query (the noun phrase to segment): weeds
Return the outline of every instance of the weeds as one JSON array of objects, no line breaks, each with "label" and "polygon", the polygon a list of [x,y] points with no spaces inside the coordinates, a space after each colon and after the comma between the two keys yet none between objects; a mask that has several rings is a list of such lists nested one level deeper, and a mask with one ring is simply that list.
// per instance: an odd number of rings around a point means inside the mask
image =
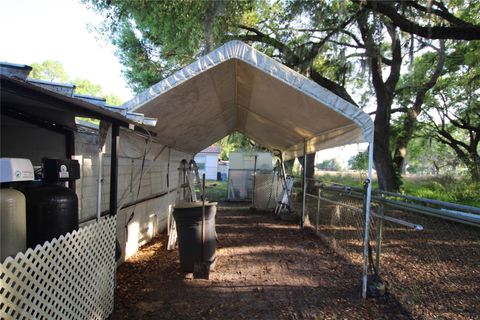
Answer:
[{"label": "weeds", "polygon": [[[409,176],[403,178],[403,187],[402,193],[408,195],[431,199],[460,204],[480,207],[480,184],[471,182],[464,178],[459,178],[448,175],[436,177],[428,176]],[[357,187],[362,187],[364,181],[366,177],[364,177],[358,173],[342,172],[336,173],[323,173],[317,174],[316,178],[322,182],[327,183],[335,183]],[[374,179],[372,187],[378,190],[378,182]]]}]

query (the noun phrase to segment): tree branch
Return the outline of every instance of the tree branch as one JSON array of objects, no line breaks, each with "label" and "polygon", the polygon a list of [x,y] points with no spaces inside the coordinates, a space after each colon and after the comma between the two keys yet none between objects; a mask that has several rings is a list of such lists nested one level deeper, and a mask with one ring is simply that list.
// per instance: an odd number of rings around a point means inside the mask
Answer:
[{"label": "tree branch", "polygon": [[365,44],[359,40],[357,36],[351,32],[347,30],[340,30],[340,32],[352,38],[353,40],[357,45],[358,46],[364,48],[365,46]]},{"label": "tree branch", "polygon": [[[313,44],[306,54],[301,58],[300,64],[305,65],[309,64],[317,55],[319,51],[328,40],[335,34],[339,32],[344,29],[360,15],[364,10],[360,10],[347,19],[342,23],[341,23],[335,28],[326,35],[324,39],[318,42]],[[297,54],[300,56],[302,54]]]},{"label": "tree branch", "polygon": [[412,107],[412,111],[417,115],[422,111],[422,107],[425,97],[426,93],[435,85],[442,72],[446,57],[445,50],[445,41],[441,39],[440,44],[440,48],[438,51],[439,55],[437,64],[433,73],[429,80],[419,88],[416,95],[414,103]]},{"label": "tree branch", "polygon": [[366,47],[363,46],[360,46],[347,43],[343,42],[341,42],[334,40],[329,40],[327,41],[341,46],[342,46],[354,48],[358,49],[362,49]]},{"label": "tree branch", "polygon": [[396,34],[395,27],[386,27],[389,29],[389,33],[392,40],[392,45],[391,43],[392,51],[392,57],[390,67],[390,73],[385,83],[387,90],[392,93],[392,98],[397,83],[400,77],[401,66],[402,62],[401,47],[401,43],[397,33]]},{"label": "tree branch", "polygon": [[[237,35],[232,38],[248,42],[261,42],[272,46],[280,51],[287,62],[286,64],[292,68],[302,63],[297,54],[286,45],[275,39],[252,27],[240,25],[238,27],[256,34],[251,34]],[[311,79],[320,85],[329,90],[356,106],[358,106],[356,103],[346,90],[345,88],[334,82],[324,77],[311,67],[310,72]],[[328,37],[324,39],[326,41]]]},{"label": "tree branch", "polygon": [[393,24],[399,27],[403,31],[411,34],[415,34],[422,37],[430,39],[446,39],[469,40],[480,40],[480,26],[465,24],[446,27],[444,26],[440,26],[426,27],[414,22],[399,14],[391,2],[387,1],[361,0],[352,0],[352,1],[381,14],[389,18]]},{"label": "tree branch", "polygon": [[247,26],[243,25],[238,25],[239,28],[255,33],[254,35],[249,35],[248,33],[243,35],[237,35],[232,38],[248,42],[261,42],[269,45],[279,50],[284,56],[287,64],[291,67],[298,63],[299,57],[286,45],[280,41],[267,35],[259,30],[252,27]]},{"label": "tree branch", "polygon": [[406,107],[398,107],[400,108],[395,108],[391,109],[391,113],[390,111],[391,114],[399,112],[403,112],[404,113],[408,112],[408,108]]},{"label": "tree branch", "polygon": [[407,5],[412,7],[418,10],[428,14],[432,13],[455,25],[475,27],[475,26],[460,19],[451,14],[448,10],[443,3],[437,1],[433,1],[432,5],[433,4],[440,8],[440,10],[432,7],[428,8],[419,4],[418,2],[414,1],[403,1],[401,0],[396,3],[408,4]]},{"label": "tree branch", "polygon": [[310,68],[310,75],[311,79],[323,87],[331,91],[340,97],[358,107],[358,105],[357,104],[346,90],[345,88],[330,80],[324,77],[318,72],[313,68]]}]

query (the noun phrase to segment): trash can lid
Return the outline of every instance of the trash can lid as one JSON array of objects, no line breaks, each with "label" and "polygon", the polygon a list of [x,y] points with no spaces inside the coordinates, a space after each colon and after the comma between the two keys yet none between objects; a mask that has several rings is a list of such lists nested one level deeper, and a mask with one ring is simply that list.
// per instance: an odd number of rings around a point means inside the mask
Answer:
[{"label": "trash can lid", "polygon": [[[179,209],[186,208],[193,208],[202,207],[202,201],[198,201],[194,202],[183,202],[174,205],[174,208],[181,208]],[[213,202],[205,201],[205,205],[206,207],[211,206],[215,206],[219,203],[215,202]]]}]

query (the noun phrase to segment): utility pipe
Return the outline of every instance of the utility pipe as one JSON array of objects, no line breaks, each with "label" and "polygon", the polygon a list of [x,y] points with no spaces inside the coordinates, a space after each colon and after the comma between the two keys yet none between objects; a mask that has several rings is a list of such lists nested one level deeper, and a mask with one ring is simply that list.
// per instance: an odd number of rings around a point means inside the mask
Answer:
[{"label": "utility pipe", "polygon": [[118,186],[118,159],[117,150],[119,142],[119,126],[116,124],[112,124],[111,139],[111,157],[110,180],[110,204],[109,209],[111,217],[117,215],[117,208]]},{"label": "utility pipe", "polygon": [[100,221],[101,217],[102,207],[101,209],[102,199],[102,193],[103,173],[103,157],[105,149],[105,145],[101,146],[100,145],[98,156],[98,170],[97,191],[97,211],[96,218],[97,222]]},{"label": "utility pipe", "polygon": [[306,182],[307,184],[306,173],[307,158],[306,149],[306,140],[304,140],[304,144],[303,157],[304,155],[303,164],[303,188],[302,205],[301,224],[301,228],[303,228],[305,223],[306,195]]}]

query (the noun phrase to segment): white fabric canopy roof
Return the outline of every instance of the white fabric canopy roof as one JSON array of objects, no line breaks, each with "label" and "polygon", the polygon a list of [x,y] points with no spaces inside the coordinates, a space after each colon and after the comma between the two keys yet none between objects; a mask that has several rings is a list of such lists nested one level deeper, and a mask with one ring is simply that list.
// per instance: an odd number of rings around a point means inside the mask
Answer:
[{"label": "white fabric canopy roof", "polygon": [[196,153],[234,131],[243,133],[262,145],[270,149],[279,149],[283,151],[285,160],[303,155],[304,142],[308,153],[332,147],[352,143],[373,141],[373,123],[369,116],[360,109],[300,74],[292,70],[240,41],[231,41],[156,84],[123,105],[130,111],[141,112],[147,116],[159,119],[152,131],[157,133],[157,141],[176,149],[190,153]]}]

